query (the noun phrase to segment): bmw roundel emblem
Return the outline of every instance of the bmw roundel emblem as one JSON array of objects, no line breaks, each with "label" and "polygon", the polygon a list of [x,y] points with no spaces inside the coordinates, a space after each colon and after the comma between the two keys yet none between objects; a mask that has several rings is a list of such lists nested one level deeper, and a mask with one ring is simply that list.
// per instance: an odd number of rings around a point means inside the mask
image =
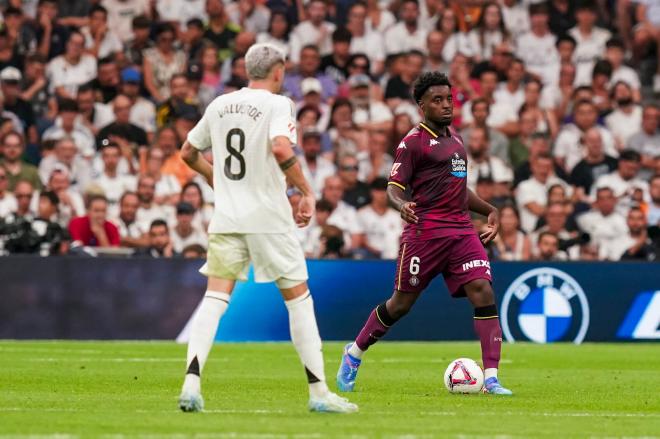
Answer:
[{"label": "bmw roundel emblem", "polygon": [[589,326],[589,308],[585,293],[577,281],[565,272],[553,268],[543,267],[528,271],[518,277],[505,292],[501,308],[501,320],[503,333],[508,342],[513,342],[519,340],[546,343],[558,341],[572,341],[577,344],[583,341]]}]

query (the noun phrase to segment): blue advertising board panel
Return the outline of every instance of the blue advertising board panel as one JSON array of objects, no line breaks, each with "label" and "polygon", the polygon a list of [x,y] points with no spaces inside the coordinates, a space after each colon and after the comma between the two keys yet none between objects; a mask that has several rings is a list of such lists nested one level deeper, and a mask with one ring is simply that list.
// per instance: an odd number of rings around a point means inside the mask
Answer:
[{"label": "blue advertising board panel", "polygon": [[[205,290],[206,279],[198,273],[200,261],[139,259],[5,257],[0,260],[0,338],[93,339],[174,339],[181,334]],[[493,280],[505,338],[510,341],[556,342],[660,340],[660,265],[645,263],[493,263]],[[353,339],[373,307],[387,299],[392,291],[395,266],[393,261],[335,261],[309,261],[310,280],[321,336],[328,341]],[[238,284],[216,337],[223,341],[280,341],[289,339],[287,311],[274,284],[258,284],[251,282]],[[389,340],[474,340],[472,309],[466,299],[451,299],[442,280],[438,277],[421,297],[411,313],[394,326],[387,336]]]}]

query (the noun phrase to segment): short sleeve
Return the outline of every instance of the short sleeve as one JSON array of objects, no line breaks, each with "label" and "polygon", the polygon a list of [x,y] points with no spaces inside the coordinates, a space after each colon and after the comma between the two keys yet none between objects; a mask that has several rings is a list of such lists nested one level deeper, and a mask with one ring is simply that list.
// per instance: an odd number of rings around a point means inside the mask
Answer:
[{"label": "short sleeve", "polygon": [[405,190],[411,180],[414,173],[417,159],[417,140],[413,138],[405,138],[398,146],[395,153],[395,157],[390,174],[389,183],[399,187],[404,190]]},{"label": "short sleeve", "polygon": [[194,147],[199,150],[206,150],[212,146],[211,142],[210,129],[208,121],[208,109],[206,110],[202,118],[188,134],[187,141]]},{"label": "short sleeve", "polygon": [[294,103],[288,98],[282,96],[278,96],[272,109],[272,115],[269,130],[269,139],[271,140],[277,137],[282,136],[288,138],[293,144],[297,144],[296,111]]}]

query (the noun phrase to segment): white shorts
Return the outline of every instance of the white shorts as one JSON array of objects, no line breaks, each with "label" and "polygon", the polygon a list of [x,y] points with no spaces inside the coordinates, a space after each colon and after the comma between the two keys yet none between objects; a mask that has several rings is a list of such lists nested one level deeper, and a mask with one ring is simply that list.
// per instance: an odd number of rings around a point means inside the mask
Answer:
[{"label": "white shorts", "polygon": [[308,275],[304,252],[294,232],[278,234],[211,234],[209,238],[209,245],[207,253],[207,263],[199,270],[204,276],[232,280],[247,280],[250,261],[254,265],[255,282],[271,282],[283,279],[302,282],[307,281]]}]

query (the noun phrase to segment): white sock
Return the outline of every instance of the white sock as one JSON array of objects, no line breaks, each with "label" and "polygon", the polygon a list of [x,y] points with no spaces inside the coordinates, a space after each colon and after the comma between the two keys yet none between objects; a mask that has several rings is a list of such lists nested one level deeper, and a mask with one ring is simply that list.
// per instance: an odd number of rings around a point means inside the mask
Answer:
[{"label": "white sock", "polygon": [[289,315],[290,331],[292,342],[308,375],[308,380],[313,381],[309,383],[310,396],[317,397],[321,397],[325,395],[329,392],[325,379],[322,349],[322,344],[317,325],[314,311],[313,300],[309,291],[301,296],[285,302]]},{"label": "white sock", "polygon": [[[220,319],[228,307],[230,296],[228,293],[207,290],[201,302],[193,319],[190,332],[190,340],[188,344],[187,359],[187,372],[184,387],[194,391],[199,391],[199,377],[200,376],[214,341]],[[196,360],[196,364],[192,364]]]},{"label": "white sock", "polygon": [[488,368],[484,370],[484,374],[485,380],[489,379],[489,378],[493,377],[497,378],[498,369],[496,368]]},{"label": "white sock", "polygon": [[349,355],[357,359],[361,359],[365,351],[363,351],[359,348],[355,342],[354,342],[348,350]]}]

